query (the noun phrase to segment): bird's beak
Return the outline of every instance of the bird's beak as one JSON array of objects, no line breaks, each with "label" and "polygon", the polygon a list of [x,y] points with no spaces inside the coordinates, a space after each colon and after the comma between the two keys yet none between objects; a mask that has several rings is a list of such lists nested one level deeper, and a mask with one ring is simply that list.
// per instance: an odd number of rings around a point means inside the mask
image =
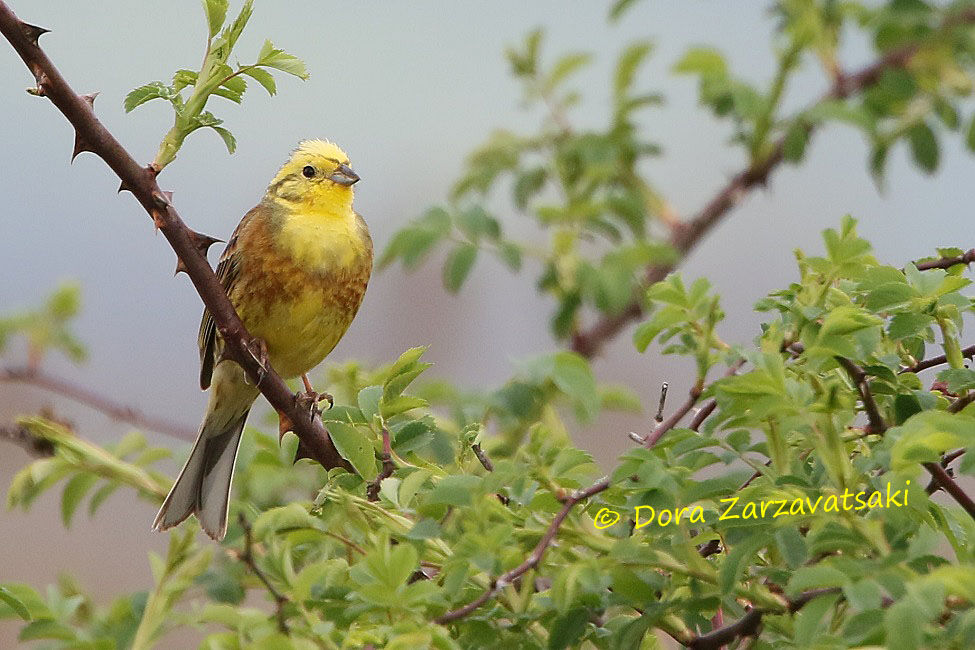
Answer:
[{"label": "bird's beak", "polygon": [[337,184],[345,186],[352,186],[361,179],[347,164],[340,164],[336,170],[329,177],[330,180]]}]

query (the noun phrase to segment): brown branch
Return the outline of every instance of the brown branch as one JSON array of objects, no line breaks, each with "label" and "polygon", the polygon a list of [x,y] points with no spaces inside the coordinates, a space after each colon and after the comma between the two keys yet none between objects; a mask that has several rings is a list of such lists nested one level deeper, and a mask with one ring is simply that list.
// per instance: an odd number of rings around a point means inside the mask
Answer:
[{"label": "brown branch", "polygon": [[390,434],[387,428],[383,426],[382,433],[382,438],[383,450],[381,456],[382,466],[382,470],[368,486],[366,492],[368,501],[378,501],[382,480],[391,477],[397,466],[392,459],[391,441]]},{"label": "brown branch", "polygon": [[[917,373],[929,368],[947,363],[947,356],[943,354],[929,359],[920,361],[911,366],[900,369],[899,374],[907,372]],[[975,344],[962,349],[962,357],[970,359],[975,358]]]},{"label": "brown branch", "polygon": [[288,632],[284,605],[290,600],[274,587],[261,569],[257,565],[253,553],[252,526],[243,513],[239,513],[239,521],[244,533],[244,547],[239,558],[254,574],[264,585],[275,601],[276,607],[276,615],[279,631],[285,634]]},{"label": "brown branch", "polygon": [[68,398],[104,414],[115,420],[128,423],[138,427],[166,434],[179,439],[194,440],[198,432],[165,419],[149,416],[134,408],[97,393],[82,385],[45,373],[39,369],[24,366],[0,368],[0,382],[18,382],[32,385]]},{"label": "brown branch", "polygon": [[562,508],[549,525],[542,537],[527,558],[519,565],[491,581],[491,585],[478,598],[459,608],[449,611],[434,620],[439,624],[444,624],[464,618],[494,597],[505,587],[511,584],[528,571],[538,566],[547,550],[554,542],[561,525],[576,504],[608,488],[610,484],[609,477],[600,480],[584,490],[578,491],[567,497]]},{"label": "brown branch", "polygon": [[946,469],[939,462],[926,462],[922,464],[932,476],[932,481],[947,493],[954,498],[957,503],[975,520],[975,502],[953,479]]},{"label": "brown branch", "polygon": [[[627,324],[643,316],[642,297],[644,288],[664,279],[697,245],[714,226],[751,191],[767,184],[770,175],[783,160],[785,136],[775,142],[767,156],[734,175],[702,209],[688,222],[675,225],[667,242],[678,253],[676,262],[648,267],[641,287],[628,305],[615,315],[604,315],[588,328],[572,334],[571,349],[584,357],[591,358],[597,355],[604,343],[616,336]],[[837,75],[831,87],[817,103],[848,98],[875,83],[886,70],[905,67],[920,48],[920,44],[911,44],[888,51],[872,64],[854,73]],[[951,16],[943,25],[945,29],[968,23],[975,23],[975,11],[965,10]]]},{"label": "brown branch", "polygon": [[947,269],[958,264],[968,265],[975,262],[975,249],[971,249],[960,256],[944,257],[938,259],[915,263],[917,270],[942,269]]},{"label": "brown branch", "polygon": [[881,434],[885,432],[887,427],[880,413],[869,386],[867,375],[860,367],[848,359],[838,356],[834,358],[848,374],[854,382],[860,395],[869,423],[864,429],[866,434]]},{"label": "brown branch", "polygon": [[[690,640],[686,647],[696,650],[716,650],[738,638],[742,638],[757,635],[763,615],[768,611],[760,608],[753,608],[736,622]],[[816,598],[826,595],[840,593],[841,589],[837,587],[831,587],[811,590],[802,594],[788,603],[788,612],[794,613]]]},{"label": "brown branch", "polygon": [[[713,412],[716,408],[717,404],[715,399],[711,399],[703,406],[697,412],[692,419],[688,427],[697,432],[704,422]],[[745,365],[746,361],[743,357],[729,367],[724,376],[729,377],[735,376],[741,368]]]},{"label": "brown branch", "polygon": [[299,408],[294,395],[279,375],[271,368],[261,364],[252,351],[259,348],[244,326],[207,260],[198,247],[199,237],[185,225],[168,196],[157,184],[155,167],[141,167],[96,117],[89,101],[72,90],[55,66],[37,44],[35,33],[0,0],[0,31],[11,44],[34,75],[37,83],[37,93],[49,98],[75,128],[77,140],[83,147],[103,159],[122,181],[121,187],[132,193],[163,233],[213,317],[225,345],[226,356],[240,364],[274,408],[288,417],[294,425],[294,430],[309,454],[327,469],[342,467],[354,471],[337,451],[324,427],[305,409]]}]

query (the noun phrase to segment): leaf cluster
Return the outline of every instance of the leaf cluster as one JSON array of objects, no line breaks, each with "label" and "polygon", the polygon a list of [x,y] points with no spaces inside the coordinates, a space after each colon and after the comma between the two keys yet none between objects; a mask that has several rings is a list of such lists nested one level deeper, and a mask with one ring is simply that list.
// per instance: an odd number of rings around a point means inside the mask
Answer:
[{"label": "leaf cluster", "polygon": [[174,124],[163,140],[154,162],[157,171],[162,169],[174,159],[184,140],[190,133],[202,128],[210,128],[218,133],[231,154],[236,150],[236,140],[233,134],[222,125],[224,121],[205,109],[212,95],[240,104],[247,89],[246,77],[257,82],[271,95],[276,94],[276,81],[270,71],[275,70],[304,79],[308,78],[306,67],[300,59],[273,46],[270,40],[265,41],[253,64],[232,66],[229,59],[253,11],[253,0],[246,0],[236,18],[227,23],[228,0],[204,0],[203,5],[207,20],[208,34],[205,54],[200,70],[180,69],[175,72],[169,85],[158,80],[136,88],[127,95],[124,102],[126,113],[156,98],[170,102],[175,114]]}]

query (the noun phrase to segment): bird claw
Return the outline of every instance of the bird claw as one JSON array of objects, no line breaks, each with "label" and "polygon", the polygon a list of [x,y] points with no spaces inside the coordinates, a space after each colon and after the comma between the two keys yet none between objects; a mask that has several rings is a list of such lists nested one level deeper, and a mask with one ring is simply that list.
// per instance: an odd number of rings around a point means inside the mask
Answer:
[{"label": "bird claw", "polygon": [[321,414],[322,410],[318,408],[318,403],[324,401],[328,401],[328,410],[334,406],[334,400],[333,396],[327,393],[319,393],[312,390],[309,390],[295,395],[296,404],[301,408],[308,410],[311,418]]},{"label": "bird claw", "polygon": [[258,366],[258,377],[256,385],[259,386],[268,373],[268,354],[266,342],[258,338],[254,338],[245,345],[247,351]]}]

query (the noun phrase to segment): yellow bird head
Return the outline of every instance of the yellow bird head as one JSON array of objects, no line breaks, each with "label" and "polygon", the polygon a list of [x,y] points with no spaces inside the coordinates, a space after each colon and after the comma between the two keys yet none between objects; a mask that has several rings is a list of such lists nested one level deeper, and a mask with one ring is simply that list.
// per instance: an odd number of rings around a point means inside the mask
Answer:
[{"label": "yellow bird head", "polygon": [[295,149],[289,161],[285,163],[267,188],[267,194],[269,198],[304,204],[310,208],[338,208],[342,206],[351,206],[353,195],[352,186],[361,179],[351,168],[347,154],[335,144],[324,140],[305,140]]}]

